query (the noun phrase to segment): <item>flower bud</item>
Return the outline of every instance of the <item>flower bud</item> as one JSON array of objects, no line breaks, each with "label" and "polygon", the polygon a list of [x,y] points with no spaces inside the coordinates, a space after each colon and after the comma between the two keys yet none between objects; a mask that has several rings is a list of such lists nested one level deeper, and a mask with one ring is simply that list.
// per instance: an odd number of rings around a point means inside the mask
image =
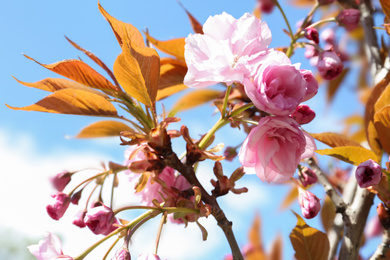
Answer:
[{"label": "flower bud", "polygon": [[306,28],[304,33],[304,37],[308,39],[309,40],[311,40],[317,44],[319,43],[319,34],[317,30],[318,29],[316,29],[312,27],[308,27],[310,28]]},{"label": "flower bud", "polygon": [[58,194],[51,195],[52,198],[51,203],[49,203],[46,207],[47,212],[52,219],[58,220],[63,216],[67,209],[70,203],[70,198],[67,194],[60,192],[56,193]]},{"label": "flower bud", "polygon": [[259,7],[262,13],[271,13],[275,5],[273,1],[274,0],[258,0]]},{"label": "flower bud", "polygon": [[306,191],[299,187],[298,186],[299,192],[298,201],[301,208],[302,216],[308,219],[314,218],[317,215],[321,208],[320,201],[314,194],[309,191]]},{"label": "flower bud", "polygon": [[113,225],[117,223],[114,212],[113,213],[112,209],[104,205],[102,206],[94,207],[88,211],[84,219],[84,222],[89,229],[95,234],[102,234],[106,235],[116,229],[117,228]]},{"label": "flower bud", "polygon": [[301,171],[300,179],[303,186],[306,187],[309,185],[316,183],[318,179],[315,173],[310,169],[306,167],[303,167],[303,169]]},{"label": "flower bud", "polygon": [[78,205],[80,199],[82,194],[83,189],[82,189],[77,192],[72,194],[71,199],[71,203],[75,205]]},{"label": "flower bud", "polygon": [[343,64],[339,57],[334,51],[330,50],[321,53],[318,60],[317,67],[320,74],[323,78],[327,80],[331,80],[335,78],[340,75],[343,69]]},{"label": "flower bud", "polygon": [[344,26],[348,31],[356,29],[358,26],[359,21],[360,17],[360,11],[356,9],[343,9],[336,18],[340,25]]},{"label": "flower bud", "polygon": [[72,223],[77,226],[81,228],[83,228],[87,225],[84,223],[84,219],[85,217],[87,212],[85,211],[87,210],[81,210],[83,211],[79,211],[75,217]]},{"label": "flower bud", "polygon": [[236,149],[233,147],[226,147],[225,151],[224,152],[225,159],[229,161],[232,161],[237,155],[238,154]]},{"label": "flower bud", "polygon": [[323,30],[320,35],[321,42],[322,41],[323,41],[330,44],[334,44],[335,42],[335,34],[334,29],[328,28],[324,30]]},{"label": "flower bud", "polygon": [[[63,256],[63,254],[61,242],[59,238],[55,235],[49,232],[45,232],[44,239],[40,240],[38,244],[34,245],[31,245],[27,247],[31,254],[32,254],[38,259],[44,260],[49,259],[55,259],[60,256]],[[71,259],[73,258],[69,258],[67,259]]]},{"label": "flower bud", "polygon": [[158,255],[149,253],[150,254],[142,254],[138,256],[137,260],[161,260]]},{"label": "flower bud", "polygon": [[300,72],[307,84],[306,89],[306,93],[302,101],[302,102],[306,101],[310,99],[317,94],[319,86],[318,87],[318,82],[310,70],[307,70],[301,69]]},{"label": "flower bud", "polygon": [[332,3],[336,0],[318,0],[318,3],[321,5],[327,5]]},{"label": "flower bud", "polygon": [[380,181],[382,176],[382,170],[380,165],[374,161],[370,159],[360,164],[357,168],[355,174],[358,184],[361,188],[366,188],[373,185],[379,184]]},{"label": "flower bud", "polygon": [[121,249],[117,251],[115,255],[112,259],[113,260],[131,260],[131,257],[128,249],[124,247],[121,247],[123,248],[119,248]]},{"label": "flower bud", "polygon": [[71,180],[71,173],[67,171],[63,171],[52,177],[51,178],[51,182],[53,186],[57,191],[62,192],[66,186]]},{"label": "flower bud", "polygon": [[302,125],[302,124],[306,124],[311,122],[314,118],[316,114],[315,113],[308,105],[304,104],[300,104],[296,109],[290,116],[291,117],[298,123]]},{"label": "flower bud", "polygon": [[380,203],[377,207],[377,211],[379,220],[381,224],[384,229],[389,229],[390,227],[390,212],[389,208],[388,208],[382,203]]}]

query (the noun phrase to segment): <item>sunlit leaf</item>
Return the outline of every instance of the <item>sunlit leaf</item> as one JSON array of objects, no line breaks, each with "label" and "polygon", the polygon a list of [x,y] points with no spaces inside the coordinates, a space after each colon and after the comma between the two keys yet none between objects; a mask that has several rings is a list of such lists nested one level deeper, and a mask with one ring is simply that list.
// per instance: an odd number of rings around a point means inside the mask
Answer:
[{"label": "sunlit leaf", "polygon": [[375,128],[378,134],[379,139],[382,147],[386,153],[390,154],[390,105],[387,105],[374,114],[374,122]]},{"label": "sunlit leaf", "polygon": [[365,141],[366,141],[366,132],[364,128],[362,128],[360,129],[354,133],[350,135],[350,138],[355,141],[361,143]]},{"label": "sunlit leaf", "polygon": [[313,6],[313,5],[315,1],[316,0],[290,0],[289,3],[296,6],[301,7],[308,7]]},{"label": "sunlit leaf", "polygon": [[160,100],[171,95],[188,88],[183,83],[184,78],[187,72],[187,67],[184,65],[176,62],[174,63],[166,63],[161,65],[160,72],[159,90],[157,94],[157,100]]},{"label": "sunlit leaf", "polygon": [[109,76],[110,76],[114,83],[118,86],[118,84],[114,75],[112,71],[108,68],[106,64],[102,61],[94,54],[84,49],[74,42],[69,39],[69,38],[65,36],[66,39],[77,49],[81,51],[97,64],[103,69],[104,69]]},{"label": "sunlit leaf", "polygon": [[329,81],[327,95],[327,101],[330,102],[332,101],[335,95],[335,94],[341,85],[342,82],[349,71],[349,68],[347,68],[342,71],[342,72],[338,77],[333,80]]},{"label": "sunlit leaf", "polygon": [[196,223],[200,229],[202,234],[202,237],[203,241],[206,241],[208,236],[208,233],[206,229],[197,221],[196,222]]},{"label": "sunlit leaf", "polygon": [[297,218],[297,224],[290,234],[290,239],[293,247],[295,251],[295,255],[294,255],[297,260],[327,260],[330,248],[329,241],[327,235],[320,231],[307,225],[303,219],[297,214],[293,211]]},{"label": "sunlit leaf", "polygon": [[320,213],[321,215],[321,221],[325,231],[328,232],[331,228],[333,224],[334,219],[336,214],[336,209],[332,201],[329,196],[326,196],[323,202],[322,208]]},{"label": "sunlit leaf", "polygon": [[312,137],[332,147],[349,146],[356,146],[361,147],[361,145],[355,141],[343,135],[337,133],[327,132],[323,132],[325,133],[311,134],[310,134]]},{"label": "sunlit leaf", "polygon": [[179,59],[180,60],[185,61],[184,56],[184,52],[185,38],[178,38],[165,41],[161,41],[154,38],[147,33],[145,31],[145,34],[149,42],[153,44],[156,48],[165,53],[173,56]]},{"label": "sunlit leaf", "polygon": [[390,2],[387,0],[379,0],[380,3],[382,7],[383,12],[389,19],[390,17]]},{"label": "sunlit leaf", "polygon": [[277,234],[277,236],[273,242],[271,246],[271,250],[270,250],[268,259],[271,260],[282,260],[283,258],[283,245],[282,236],[279,234]]},{"label": "sunlit leaf", "polygon": [[65,79],[59,78],[47,78],[37,82],[32,83],[24,82],[21,81],[15,78],[13,78],[17,81],[22,84],[26,86],[35,88],[51,92],[54,92],[63,89],[71,88],[75,89],[79,89],[91,92],[95,94],[101,95],[103,97],[108,97],[108,96],[101,92],[94,89],[81,84],[77,82]]},{"label": "sunlit leaf", "polygon": [[115,76],[120,84],[123,88],[128,94],[149,107],[153,107],[152,101],[148,93],[148,91],[140,66],[137,61],[133,56],[132,51],[132,43],[127,41],[129,39],[126,37],[123,38],[122,52],[115,61],[114,66],[114,72]]},{"label": "sunlit leaf", "polygon": [[283,210],[290,206],[291,204],[297,200],[298,196],[298,187],[297,189],[296,185],[293,185],[290,190],[288,194],[285,197],[282,204],[281,203],[280,209]]},{"label": "sunlit leaf", "polygon": [[79,132],[75,138],[94,138],[101,137],[120,136],[121,131],[130,131],[132,130],[128,125],[118,121],[108,120],[106,121],[102,121],[96,122],[84,128]]},{"label": "sunlit leaf", "polygon": [[195,33],[203,34],[203,27],[195,17],[180,3],[182,2],[179,2],[179,3],[186,13],[190,21],[192,27]]},{"label": "sunlit leaf", "polygon": [[122,46],[123,42],[123,38],[127,35],[131,38],[131,41],[135,43],[137,45],[142,47],[145,46],[143,38],[141,33],[132,25],[118,20],[107,13],[102,6],[98,2],[99,9],[102,14],[108,22],[110,25],[120,45]]},{"label": "sunlit leaf", "polygon": [[51,64],[43,64],[26,55],[23,55],[27,58],[34,61],[44,67],[58,74],[68,78],[77,82],[84,85],[94,88],[104,90],[115,90],[117,89],[113,84],[91,67],[87,64],[80,60],[71,59],[58,62]]},{"label": "sunlit leaf", "polygon": [[23,107],[13,107],[6,105],[10,108],[15,110],[36,111],[52,113],[95,116],[106,116],[115,117],[117,116],[117,112],[114,106],[102,96],[84,90],[76,89],[63,89],[57,91],[41,100],[35,104],[29,106]]},{"label": "sunlit leaf", "polygon": [[317,150],[316,152],[322,155],[328,155],[334,157],[343,161],[354,165],[358,165],[363,162],[368,160],[371,159],[375,161],[378,161],[376,154],[372,151],[362,147],[352,146],[345,146],[341,147],[337,147],[330,149]]},{"label": "sunlit leaf", "polygon": [[208,89],[199,89],[201,90],[196,90],[189,93],[185,95],[177,101],[173,108],[172,107],[172,111],[177,111],[189,109],[193,108],[211,101],[217,98],[221,95],[221,92],[219,91]]},{"label": "sunlit leaf", "polygon": [[260,218],[258,214],[256,214],[255,218],[251,227],[250,228],[248,236],[249,236],[249,242],[251,246],[252,250],[249,251],[246,256],[246,259],[251,260],[257,260],[257,259],[261,260],[266,259],[266,256],[263,248],[263,244],[261,234],[261,223]]}]

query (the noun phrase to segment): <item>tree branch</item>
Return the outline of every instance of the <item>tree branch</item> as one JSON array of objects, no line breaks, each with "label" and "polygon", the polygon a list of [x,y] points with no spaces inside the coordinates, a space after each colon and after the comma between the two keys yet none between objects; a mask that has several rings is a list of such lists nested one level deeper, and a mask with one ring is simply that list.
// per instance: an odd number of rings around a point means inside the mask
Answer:
[{"label": "tree branch", "polygon": [[386,259],[386,255],[389,253],[390,249],[390,230],[384,230],[383,236],[382,238],[382,242],[378,247],[376,251],[370,259],[371,260],[373,260]]}]

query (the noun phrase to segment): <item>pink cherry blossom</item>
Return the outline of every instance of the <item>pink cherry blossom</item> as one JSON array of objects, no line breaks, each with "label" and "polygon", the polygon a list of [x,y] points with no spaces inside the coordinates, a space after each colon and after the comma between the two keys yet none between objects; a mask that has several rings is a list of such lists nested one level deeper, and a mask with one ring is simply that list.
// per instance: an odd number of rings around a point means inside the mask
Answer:
[{"label": "pink cherry blossom", "polygon": [[58,192],[57,194],[51,195],[52,199],[50,203],[46,206],[47,214],[48,212],[49,216],[55,220],[58,220],[63,216],[67,209],[69,205],[71,200],[69,196],[66,194],[62,192]]},{"label": "pink cherry blossom", "polygon": [[137,260],[161,260],[161,259],[158,255],[150,253],[148,254],[142,254],[138,256]]},{"label": "pink cherry blossom", "polygon": [[61,172],[52,177],[51,178],[51,182],[55,189],[58,191],[62,192],[66,186],[71,180],[71,176],[72,174],[67,171],[62,171],[64,172]]},{"label": "pink cherry blossom", "polygon": [[84,223],[84,219],[85,217],[87,212],[86,210],[82,210],[77,213],[77,214],[74,218],[72,223],[77,226],[81,228],[83,228],[87,225]]},{"label": "pink cherry blossom", "polygon": [[308,105],[304,104],[300,104],[296,109],[290,116],[291,117],[298,123],[302,125],[302,124],[306,124],[311,122],[314,118],[316,114],[315,113]]},{"label": "pink cherry blossom", "polygon": [[185,51],[185,57],[188,68],[184,81],[185,85],[196,88],[202,88],[222,82],[230,85],[234,82],[243,82],[244,76],[248,71],[246,64],[251,60],[252,56],[264,50],[266,50],[271,41],[271,33],[266,23],[259,20],[253,15],[247,13],[237,20],[225,12],[220,15],[213,16],[208,18],[203,27],[204,35],[198,34],[190,35],[186,38]]},{"label": "pink cherry blossom", "polygon": [[95,234],[102,234],[107,235],[113,231],[117,228],[114,224],[118,223],[115,217],[115,215],[111,208],[108,207],[104,205],[102,206],[94,207],[88,211],[84,219],[84,222],[89,229]]},{"label": "pink cherry blossom", "polygon": [[298,65],[292,65],[291,62],[285,54],[279,51],[269,51],[262,61],[262,64],[252,79],[245,78],[244,82],[245,92],[257,108],[268,113],[281,116],[288,115],[294,112],[299,103],[303,101],[306,95],[308,84],[304,76],[299,69]]},{"label": "pink cherry blossom", "polygon": [[35,245],[31,245],[27,247],[29,249],[30,253],[34,255],[38,260],[46,260],[61,259],[65,259],[72,260],[73,258],[63,255],[61,242],[59,238],[55,235],[47,231],[44,235],[44,239],[39,241],[39,243]]},{"label": "pink cherry blossom", "polygon": [[340,58],[339,57],[334,51],[329,50],[323,52],[319,55],[317,67],[320,74],[323,78],[327,80],[331,80],[335,78],[340,75],[343,69],[343,64]]},{"label": "pink cherry blossom", "polygon": [[302,101],[306,101],[310,99],[317,94],[319,86],[317,81],[313,75],[311,71],[302,69],[300,71],[307,84],[306,87],[306,92],[305,96]]},{"label": "pink cherry blossom", "polygon": [[318,178],[316,174],[310,169],[306,167],[303,167],[303,169],[301,171],[300,179],[303,186],[306,187],[309,185],[316,183],[318,180]]},{"label": "pink cherry blossom", "polygon": [[356,29],[358,26],[360,18],[360,11],[356,9],[343,9],[339,14],[337,17],[337,21],[342,25],[349,31]]},{"label": "pink cherry blossom", "polygon": [[298,201],[301,208],[302,216],[308,219],[314,218],[317,215],[321,208],[320,200],[314,194],[309,191],[303,190],[302,188],[298,187],[299,191]]},{"label": "pink cherry blossom", "polygon": [[115,255],[112,259],[113,260],[131,260],[131,257],[128,249],[124,247],[121,248],[117,251]]},{"label": "pink cherry blossom", "polygon": [[380,181],[382,176],[382,169],[380,165],[374,161],[370,159],[360,164],[359,165],[356,170],[355,174],[358,184],[361,188],[366,188],[373,185],[379,184]]},{"label": "pink cherry blossom", "polygon": [[274,117],[268,116],[262,118],[257,126],[252,129],[242,146],[239,155],[239,159],[241,163],[246,169],[250,171],[254,169],[255,172],[261,180],[269,182],[282,182],[292,177],[301,159],[307,158],[313,156],[316,148],[313,138],[300,129],[298,124],[292,118],[286,117]]}]

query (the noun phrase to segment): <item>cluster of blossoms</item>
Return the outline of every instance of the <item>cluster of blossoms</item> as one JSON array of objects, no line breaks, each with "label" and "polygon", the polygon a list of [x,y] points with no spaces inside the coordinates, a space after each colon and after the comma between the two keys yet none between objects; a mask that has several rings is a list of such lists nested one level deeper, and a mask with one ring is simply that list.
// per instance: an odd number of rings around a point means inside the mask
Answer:
[{"label": "cluster of blossoms", "polygon": [[191,35],[186,39],[185,54],[188,70],[184,82],[188,87],[201,88],[218,83],[224,83],[228,85],[239,83],[243,85],[247,96],[259,110],[268,114],[261,118],[256,127],[252,128],[241,149],[239,155],[240,163],[249,171],[254,170],[263,181],[272,182],[282,182],[292,177],[301,159],[312,157],[316,147],[313,139],[300,128],[300,123],[308,123],[314,116],[314,112],[309,108],[300,104],[314,96],[318,89],[318,84],[310,71],[301,69],[299,64],[292,64],[290,60],[285,53],[268,47],[271,42],[271,33],[266,23],[249,14],[245,14],[237,20],[227,13],[208,18],[203,27],[204,35],[199,34]]}]

